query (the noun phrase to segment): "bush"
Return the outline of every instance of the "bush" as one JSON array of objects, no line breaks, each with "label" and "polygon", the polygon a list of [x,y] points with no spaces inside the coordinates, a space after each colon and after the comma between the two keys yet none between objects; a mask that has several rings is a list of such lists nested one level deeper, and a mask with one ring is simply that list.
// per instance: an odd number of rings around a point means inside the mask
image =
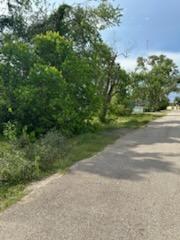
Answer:
[{"label": "bush", "polygon": [[130,115],[132,112],[132,108],[130,107],[126,107],[125,105],[121,104],[116,104],[118,103],[114,104],[112,103],[110,107],[110,113],[113,115],[119,116],[123,116]]},{"label": "bush", "polygon": [[35,132],[28,133],[27,129],[28,130],[27,126],[26,128],[25,126],[22,130],[21,135],[19,135],[19,136],[14,143],[16,147],[22,149],[22,148],[26,148],[28,146],[33,142],[37,141],[36,140]]},{"label": "bush", "polygon": [[118,96],[114,96],[112,99],[110,106],[110,111],[108,112],[112,115],[119,116],[123,116],[130,115],[132,112],[133,108],[132,103],[128,97],[127,98],[125,102],[125,100],[121,100]]},{"label": "bush", "polygon": [[22,151],[14,149],[11,149],[11,150],[0,152],[0,181],[4,181],[10,183],[16,183],[22,181],[30,180],[35,177],[35,168],[34,164],[29,161],[25,158],[25,154]]},{"label": "bush", "polygon": [[30,161],[35,163],[37,169],[39,167],[40,170],[45,171],[54,167],[54,164],[61,160],[65,152],[65,139],[62,135],[62,134],[55,130],[51,130],[45,135],[34,143],[30,144],[26,147],[26,156]]},{"label": "bush", "polygon": [[8,122],[4,124],[3,132],[3,136],[8,140],[11,141],[15,141],[17,137],[17,129],[15,124],[10,122],[9,120]]},{"label": "bush", "polygon": [[17,183],[27,181],[39,177],[41,173],[52,169],[58,161],[62,161],[63,156],[65,152],[65,139],[62,134],[55,130],[52,130],[38,140],[33,143],[30,140],[30,138],[25,131],[23,135],[18,139],[12,143],[11,148],[7,148],[4,152],[0,152],[0,181],[11,183]]}]

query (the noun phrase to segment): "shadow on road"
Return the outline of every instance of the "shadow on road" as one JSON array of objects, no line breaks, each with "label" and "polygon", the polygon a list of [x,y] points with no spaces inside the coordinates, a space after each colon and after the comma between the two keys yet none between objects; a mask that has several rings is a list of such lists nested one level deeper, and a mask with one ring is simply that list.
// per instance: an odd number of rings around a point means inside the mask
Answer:
[{"label": "shadow on road", "polygon": [[180,114],[179,117],[179,121],[159,121],[151,123],[147,128],[144,128],[129,134],[122,139],[118,140],[115,144],[106,149],[101,153],[94,157],[85,161],[79,162],[77,171],[85,172],[109,178],[117,179],[121,179],[133,181],[139,181],[144,179],[147,174],[154,173],[162,173],[166,172],[172,173],[178,175],[180,174]]}]

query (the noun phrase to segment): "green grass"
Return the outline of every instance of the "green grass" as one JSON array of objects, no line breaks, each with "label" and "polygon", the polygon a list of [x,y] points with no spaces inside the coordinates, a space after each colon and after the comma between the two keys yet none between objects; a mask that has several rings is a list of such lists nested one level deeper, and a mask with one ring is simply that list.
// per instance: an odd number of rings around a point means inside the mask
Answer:
[{"label": "green grass", "polygon": [[[55,172],[68,170],[67,169],[71,166],[76,162],[86,158],[88,158],[103,150],[106,146],[115,142],[122,134],[122,129],[133,129],[138,128],[159,117],[164,115],[162,114],[155,115],[153,114],[143,114],[139,115],[135,115],[125,116],[119,118],[115,118],[111,119],[108,123],[104,124],[100,124],[97,131],[93,133],[88,133],[77,136],[72,138],[67,141],[69,141],[67,153],[65,154],[64,159],[57,163],[53,171],[43,173],[41,177],[46,177]],[[21,183],[23,184],[11,185],[0,184],[0,211],[6,208],[20,199],[24,196],[24,191],[26,184]],[[0,138],[0,145],[1,149],[8,149],[9,145],[3,138]]]},{"label": "green grass", "polygon": [[25,193],[24,194],[25,185],[23,184],[19,184],[17,185],[0,185],[0,211],[1,211],[6,208],[15,203],[23,197]]},{"label": "green grass", "polygon": [[106,146],[115,142],[123,133],[122,129],[135,129],[141,127],[145,125],[149,122],[161,116],[164,116],[161,114],[152,115],[150,114],[139,114],[141,115],[136,115],[124,116],[119,118],[113,119],[109,122],[106,124],[102,124],[99,126],[99,130],[93,133],[88,133],[77,136],[69,140],[69,146],[70,146],[67,152],[68,152],[64,158],[65,159],[58,164],[57,163],[57,168],[64,171],[74,164],[74,163],[83,159],[88,158],[103,150]]}]

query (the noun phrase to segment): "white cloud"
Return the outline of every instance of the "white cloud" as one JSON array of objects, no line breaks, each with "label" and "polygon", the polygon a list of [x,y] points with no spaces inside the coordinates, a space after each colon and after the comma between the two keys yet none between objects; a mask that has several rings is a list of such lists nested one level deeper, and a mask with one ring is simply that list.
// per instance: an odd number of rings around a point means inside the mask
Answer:
[{"label": "white cloud", "polygon": [[147,54],[142,55],[131,56],[127,58],[120,57],[118,58],[118,62],[120,63],[122,67],[128,71],[133,71],[135,69],[136,65],[137,57],[142,56],[146,57],[152,55],[161,55],[161,54],[165,55],[169,58],[173,60],[180,70],[180,52],[174,52],[158,51],[151,51]]},{"label": "white cloud", "polygon": [[136,65],[137,57],[130,57],[126,58],[120,57],[119,56],[118,61],[122,67],[128,71],[133,71],[135,69]]}]

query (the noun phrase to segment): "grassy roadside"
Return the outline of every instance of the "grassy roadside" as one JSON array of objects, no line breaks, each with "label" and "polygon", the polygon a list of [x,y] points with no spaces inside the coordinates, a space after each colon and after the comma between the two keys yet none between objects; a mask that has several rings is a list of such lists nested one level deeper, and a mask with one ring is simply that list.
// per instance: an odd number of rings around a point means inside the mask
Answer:
[{"label": "grassy roadside", "polygon": [[[138,115],[124,116],[120,118],[116,119],[113,119],[110,123],[102,125],[100,130],[94,133],[88,133],[74,137],[74,138],[70,139],[70,143],[71,147],[63,162],[61,162],[58,168],[61,170],[64,170],[71,166],[76,162],[86,158],[88,158],[103,150],[106,146],[113,143],[126,132],[131,129],[135,129],[141,127],[145,125],[149,122],[154,120],[157,118],[162,116],[162,114],[153,115],[151,114],[141,114],[143,115]],[[122,131],[126,129],[128,130],[124,131]]]},{"label": "grassy roadside", "polygon": [[[88,158],[94,155],[104,149],[107,145],[111,144],[120,137],[122,133],[122,129],[133,129],[138,128],[159,117],[163,116],[165,114],[143,114],[139,115],[134,115],[126,116],[114,119],[112,119],[108,124],[100,125],[99,130],[93,133],[88,133],[77,136],[69,140],[69,146],[68,151],[62,161],[56,165],[54,171],[49,173],[49,172],[45,173],[46,176],[59,171],[64,171],[74,164],[74,163],[83,159]],[[0,185],[0,211],[6,208],[20,199],[25,195],[24,190],[27,184],[23,183],[22,184],[12,185]],[[7,143],[2,139],[0,139],[0,145],[1,149],[8,148]]]}]

